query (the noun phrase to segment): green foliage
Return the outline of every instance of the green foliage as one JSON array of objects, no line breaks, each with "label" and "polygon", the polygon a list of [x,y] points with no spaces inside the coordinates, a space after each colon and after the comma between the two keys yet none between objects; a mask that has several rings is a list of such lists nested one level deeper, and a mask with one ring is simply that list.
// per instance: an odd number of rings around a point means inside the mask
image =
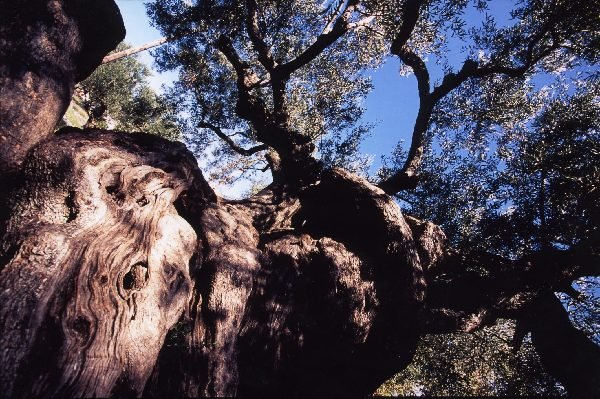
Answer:
[{"label": "green foliage", "polygon": [[[101,65],[91,76],[77,85],[75,101],[85,110],[89,117],[85,126],[115,129],[125,131],[142,131],[159,135],[172,140],[180,139],[181,133],[178,125],[174,108],[163,98],[156,94],[150,86],[147,80],[151,73],[147,67],[133,56],[129,56],[113,62]],[[129,49],[129,45],[121,43],[114,52]]]},{"label": "green foliage", "polygon": [[[513,257],[549,246],[564,249],[582,245],[598,248],[598,227],[600,223],[597,205],[600,201],[598,188],[600,157],[600,109],[598,101],[599,90],[598,79],[574,81],[575,89],[561,82],[529,94],[517,94],[522,100],[511,100],[493,112],[477,111],[479,106],[492,91],[477,93],[467,87],[462,95],[453,97],[441,107],[430,132],[432,139],[423,165],[421,186],[413,192],[398,194],[407,204],[411,213],[438,223],[444,227],[455,244],[467,248],[477,248]],[[403,157],[400,152],[398,157],[387,158],[384,163],[385,167],[380,173],[387,174],[400,166],[393,161]],[[507,94],[501,94],[500,98],[507,101]],[[520,102],[525,105],[512,108]],[[445,109],[453,109],[451,115]]]},{"label": "green foliage", "polygon": [[533,396],[537,395],[550,396],[565,395],[564,389],[543,371],[533,346],[527,341],[522,345],[518,352],[514,353],[511,342],[514,325],[511,321],[503,320],[494,326],[471,334],[449,334],[424,336],[421,340],[412,363],[403,371],[388,381],[377,390],[375,394],[389,396],[413,396],[417,395],[436,396]]},{"label": "green foliage", "polygon": [[[598,206],[600,202],[600,104],[598,100],[600,93],[600,81],[594,80],[581,82],[571,95],[563,85],[555,89],[560,92],[553,98],[548,98],[546,104],[533,121],[531,130],[515,132],[520,137],[503,147],[506,151],[507,169],[502,176],[503,182],[513,203],[511,212],[505,216],[509,223],[517,227],[522,240],[531,249],[539,249],[544,246],[557,246],[561,248],[570,248],[583,244],[600,249],[599,233],[600,217]],[[496,228],[492,220],[491,230]]]}]

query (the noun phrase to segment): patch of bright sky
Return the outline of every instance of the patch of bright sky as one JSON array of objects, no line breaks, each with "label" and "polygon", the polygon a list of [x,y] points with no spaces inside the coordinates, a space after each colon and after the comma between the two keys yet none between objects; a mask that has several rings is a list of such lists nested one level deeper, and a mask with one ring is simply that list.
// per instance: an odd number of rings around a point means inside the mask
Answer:
[{"label": "patch of bright sky", "polygon": [[416,79],[413,75],[405,77],[399,75],[400,63],[399,58],[389,58],[383,66],[370,74],[374,88],[365,100],[366,111],[363,116],[363,121],[374,122],[375,126],[370,137],[363,142],[360,150],[374,156],[371,173],[375,172],[381,165],[381,156],[390,154],[400,140],[406,140],[405,145],[409,145],[412,129],[418,110],[418,96]]}]

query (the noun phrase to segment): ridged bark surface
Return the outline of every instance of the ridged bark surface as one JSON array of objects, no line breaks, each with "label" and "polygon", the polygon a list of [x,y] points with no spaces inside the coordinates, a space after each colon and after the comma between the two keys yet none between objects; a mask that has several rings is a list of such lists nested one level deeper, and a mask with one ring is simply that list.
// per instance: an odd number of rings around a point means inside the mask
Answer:
[{"label": "ridged bark surface", "polygon": [[9,204],[11,217],[3,240],[5,264],[0,275],[1,325],[1,378],[5,393],[16,395],[108,396],[121,390],[141,392],[150,373],[167,332],[186,308],[191,286],[188,265],[197,245],[197,237],[192,227],[176,213],[174,201],[194,184],[195,161],[180,144],[169,143],[144,134],[134,135],[89,131],[60,134],[35,148],[25,162],[22,184],[11,193]]}]

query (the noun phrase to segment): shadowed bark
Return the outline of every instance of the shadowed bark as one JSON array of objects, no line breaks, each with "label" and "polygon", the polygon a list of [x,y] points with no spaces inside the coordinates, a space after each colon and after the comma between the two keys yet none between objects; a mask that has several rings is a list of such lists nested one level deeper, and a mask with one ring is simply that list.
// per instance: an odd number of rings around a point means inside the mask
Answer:
[{"label": "shadowed bark", "polygon": [[528,308],[529,316],[526,320],[531,331],[532,342],[545,368],[561,382],[573,397],[590,399],[600,397],[600,381],[597,377],[597,373],[600,368],[600,348],[572,325],[566,312],[559,300],[554,295],[546,295],[535,302]]},{"label": "shadowed bark", "polygon": [[[73,84],[91,71],[122,36],[122,26],[113,1],[72,1],[25,2],[16,7],[4,1],[0,32],[0,92],[4,146],[0,154],[0,177],[12,185],[5,185],[0,252],[0,381],[5,396],[258,396],[367,395],[410,362],[419,336],[425,332],[472,331],[502,316],[526,320],[544,364],[571,392],[582,397],[594,397],[599,389],[591,373],[600,358],[597,347],[571,325],[560,304],[548,295],[577,276],[598,274],[597,258],[566,251],[511,261],[483,253],[460,253],[449,248],[443,231],[431,223],[404,216],[392,198],[376,186],[341,169],[324,170],[311,164],[309,142],[297,142],[284,127],[265,124],[266,143],[278,149],[293,174],[244,201],[226,201],[217,197],[204,180],[193,156],[183,145],[142,133],[132,134],[94,130],[64,129],[54,135],[50,134],[70,98]],[[341,18],[338,26],[306,50],[294,63],[308,63],[349,24]],[[242,89],[247,83],[247,67],[224,42],[222,50],[236,69]],[[262,110],[250,95],[239,101],[246,111]],[[253,40],[269,66],[269,55],[256,31]],[[16,16],[27,7],[27,18]],[[579,353],[583,362],[570,355]]]},{"label": "shadowed bark", "polygon": [[[333,170],[318,184],[305,191],[299,198],[286,196],[282,187],[274,186],[245,201],[210,206],[205,209],[200,224],[203,253],[196,263],[202,266],[195,274],[196,300],[192,301],[189,325],[190,334],[176,346],[163,348],[154,376],[146,391],[147,395],[161,396],[169,392],[187,396],[228,395],[250,396],[260,394],[302,396],[312,394],[368,394],[410,361],[420,329],[418,318],[422,304],[424,287],[417,254],[408,228],[396,204],[380,190],[365,181],[342,170]],[[317,206],[328,203],[336,193],[347,193],[330,204],[338,206],[338,210]]]}]

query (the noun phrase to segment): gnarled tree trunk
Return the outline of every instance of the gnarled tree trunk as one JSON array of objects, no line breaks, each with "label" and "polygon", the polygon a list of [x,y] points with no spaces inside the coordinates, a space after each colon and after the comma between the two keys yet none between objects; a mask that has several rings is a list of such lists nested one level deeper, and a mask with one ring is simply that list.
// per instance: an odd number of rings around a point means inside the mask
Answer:
[{"label": "gnarled tree trunk", "polygon": [[[468,256],[449,250],[443,232],[433,224],[404,217],[395,202],[379,188],[341,169],[321,171],[318,180],[301,188],[275,184],[245,201],[224,201],[216,196],[203,178],[195,160],[183,145],[145,134],[69,129],[50,134],[69,100],[74,82],[86,75],[122,37],[122,25],[116,22],[103,38],[97,35],[116,10],[113,1],[93,2],[99,20],[92,20],[83,1],[28,1],[29,18],[20,19],[6,1],[1,4],[16,21],[2,21],[0,32],[1,134],[6,142],[0,154],[0,173],[11,185],[3,191],[2,243],[0,250],[0,380],[4,396],[101,396],[122,395],[247,396],[265,394],[293,396],[324,395],[367,395],[410,362],[418,336],[428,331],[469,330],[493,321],[498,316],[523,317],[558,281],[537,277],[538,268],[481,254]],[[551,319],[561,330],[549,339],[542,323],[533,324],[534,340],[551,366],[557,362],[549,348],[577,334],[576,348],[588,348],[588,343],[560,315]],[[599,383],[587,379],[579,381],[578,395],[594,397]],[[575,261],[575,267],[564,269],[558,283],[584,271]],[[571,382],[577,373],[559,373]],[[10,58],[21,56],[21,65]]]},{"label": "gnarled tree trunk", "polygon": [[26,395],[107,396],[125,391],[141,392],[150,373],[168,330],[180,318],[191,289],[188,264],[197,247],[197,237],[192,227],[177,214],[174,203],[182,193],[197,183],[194,177],[195,161],[180,144],[168,143],[145,134],[133,135],[88,131],[59,134],[35,147],[24,162],[23,183],[11,193],[10,214],[4,239],[6,263],[0,275],[2,366],[2,385],[8,394],[17,396]]},{"label": "gnarled tree trunk", "polygon": [[410,361],[420,330],[418,318],[423,302],[423,283],[418,257],[409,228],[395,203],[379,189],[343,170],[333,170],[324,175],[319,183],[294,198],[280,194],[281,187],[271,187],[248,200],[232,203],[219,203],[205,207],[199,224],[203,253],[196,263],[195,297],[192,302],[189,324],[192,333],[177,346],[164,348],[147,394],[166,394],[166,390],[189,396],[280,394],[304,396],[310,394],[368,394]]},{"label": "gnarled tree trunk", "polygon": [[[102,396],[129,391],[141,394],[169,330],[187,309],[191,330],[180,346],[164,348],[147,395],[177,386],[178,393],[192,396],[270,393],[369,393],[410,361],[420,329],[417,319],[424,289],[417,252],[410,231],[395,203],[379,189],[339,169],[325,174],[320,182],[293,199],[279,194],[280,188],[270,189],[245,202],[229,203],[217,199],[203,180],[192,157],[183,146],[144,134],[65,130],[32,149],[23,164],[22,183],[10,194],[10,216],[4,238],[6,263],[0,276],[2,303],[2,379],[8,393],[15,395],[55,394],[81,396]],[[170,367],[175,355],[178,367]]]}]

